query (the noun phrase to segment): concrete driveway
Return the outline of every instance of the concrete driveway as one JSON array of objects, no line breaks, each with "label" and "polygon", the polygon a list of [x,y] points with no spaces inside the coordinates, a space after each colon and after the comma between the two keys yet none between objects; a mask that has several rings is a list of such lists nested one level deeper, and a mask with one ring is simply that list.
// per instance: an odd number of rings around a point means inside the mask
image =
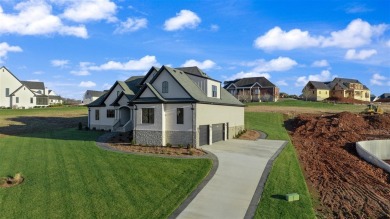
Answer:
[{"label": "concrete driveway", "polygon": [[268,161],[274,159],[286,143],[286,141],[262,140],[250,141],[232,139],[234,140],[223,141],[201,147],[204,149],[211,152],[217,156],[219,163],[216,173],[206,185],[189,204],[177,217],[181,219],[220,218],[229,219],[252,218],[259,199],[272,162]]}]

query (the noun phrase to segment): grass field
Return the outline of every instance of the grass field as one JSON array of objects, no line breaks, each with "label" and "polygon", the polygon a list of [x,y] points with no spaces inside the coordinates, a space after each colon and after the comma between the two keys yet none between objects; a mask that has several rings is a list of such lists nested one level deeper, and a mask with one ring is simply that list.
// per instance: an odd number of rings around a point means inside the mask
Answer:
[{"label": "grass field", "polygon": [[[9,136],[0,138],[0,176],[13,175],[20,171],[26,180],[20,185],[10,188],[0,188],[0,218],[164,218],[170,215],[176,208],[207,174],[212,166],[211,160],[203,159],[171,159],[123,154],[101,150],[95,144],[95,139],[102,133],[89,131],[80,131],[74,128],[65,128],[49,131],[45,128],[39,129],[48,119],[59,118],[65,123],[64,115],[71,115],[85,121],[86,108],[71,108],[40,109],[8,111],[0,110],[0,124],[26,117],[34,121],[38,118],[43,119],[40,123],[17,124],[18,129]],[[34,129],[36,132],[23,133],[22,129],[29,130]]]},{"label": "grass field", "polygon": [[[282,114],[274,113],[257,113],[247,112],[245,115],[245,123],[247,129],[252,129],[261,130],[268,134],[268,139],[286,140],[290,142],[275,161],[266,183],[262,196],[260,204],[257,209],[255,218],[315,218],[312,201],[306,185],[304,177],[301,171],[295,150],[291,143],[289,136],[283,126],[283,118]],[[300,201],[288,202],[282,199],[284,195],[289,193],[298,193],[300,196]]]}]

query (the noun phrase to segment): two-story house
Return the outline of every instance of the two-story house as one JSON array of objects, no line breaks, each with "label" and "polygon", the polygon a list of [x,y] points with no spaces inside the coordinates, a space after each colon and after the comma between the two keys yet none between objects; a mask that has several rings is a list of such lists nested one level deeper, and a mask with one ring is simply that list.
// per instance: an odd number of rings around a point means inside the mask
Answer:
[{"label": "two-story house", "polygon": [[187,145],[198,146],[232,138],[240,131],[244,129],[244,105],[235,98],[222,87],[220,82],[209,77],[197,67],[173,68],[164,66],[160,68],[152,67],[145,76],[132,77],[125,81],[117,81],[107,93],[89,105],[89,127],[114,131],[133,131],[134,140],[137,144],[148,145]]},{"label": "two-story house", "polygon": [[276,102],[279,98],[279,88],[272,83],[265,77],[250,77],[248,78],[237,79],[232,81],[225,81],[224,84],[225,89],[239,100],[243,102],[256,102],[267,101]]}]

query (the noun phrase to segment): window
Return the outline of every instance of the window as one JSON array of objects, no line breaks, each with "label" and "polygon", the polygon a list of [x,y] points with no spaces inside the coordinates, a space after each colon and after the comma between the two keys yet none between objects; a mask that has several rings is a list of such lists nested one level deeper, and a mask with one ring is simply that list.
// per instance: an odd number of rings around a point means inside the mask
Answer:
[{"label": "window", "polygon": [[146,123],[153,124],[154,122],[154,108],[143,108],[142,111],[142,123]]},{"label": "window", "polygon": [[9,97],[9,88],[6,88],[5,92],[5,96],[8,97]]},{"label": "window", "polygon": [[317,92],[320,94],[321,94],[321,91]]},{"label": "window", "polygon": [[16,103],[19,103],[19,97],[16,97]]},{"label": "window", "polygon": [[39,105],[48,105],[48,97],[37,97],[36,100],[36,104]]},{"label": "window", "polygon": [[98,114],[100,114],[99,110],[95,110],[95,120],[99,120],[100,119],[100,115]]},{"label": "window", "polygon": [[33,104],[34,103],[33,98],[30,98],[30,103]]},{"label": "window", "polygon": [[212,86],[212,97],[217,97],[217,86],[213,85]]},{"label": "window", "polygon": [[162,93],[168,93],[168,83],[169,82],[166,81],[162,82]]},{"label": "window", "polygon": [[119,96],[120,92],[121,91],[117,91],[117,96]]},{"label": "window", "polygon": [[107,118],[114,118],[115,116],[115,110],[109,109],[107,111]]},{"label": "window", "polygon": [[184,122],[184,109],[182,108],[177,108],[177,124],[183,124]]}]

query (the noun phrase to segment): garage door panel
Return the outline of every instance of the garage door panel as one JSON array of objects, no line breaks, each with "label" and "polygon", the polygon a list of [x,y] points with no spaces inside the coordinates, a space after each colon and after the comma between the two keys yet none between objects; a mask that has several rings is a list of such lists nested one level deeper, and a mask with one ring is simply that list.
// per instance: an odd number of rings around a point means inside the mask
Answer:
[{"label": "garage door panel", "polygon": [[224,124],[222,123],[220,124],[213,124],[212,127],[212,141],[213,143],[218,141],[222,141],[223,140],[224,132]]},{"label": "garage door panel", "polygon": [[208,144],[209,138],[209,126],[207,125],[200,125],[199,128],[199,146],[206,145]]}]

